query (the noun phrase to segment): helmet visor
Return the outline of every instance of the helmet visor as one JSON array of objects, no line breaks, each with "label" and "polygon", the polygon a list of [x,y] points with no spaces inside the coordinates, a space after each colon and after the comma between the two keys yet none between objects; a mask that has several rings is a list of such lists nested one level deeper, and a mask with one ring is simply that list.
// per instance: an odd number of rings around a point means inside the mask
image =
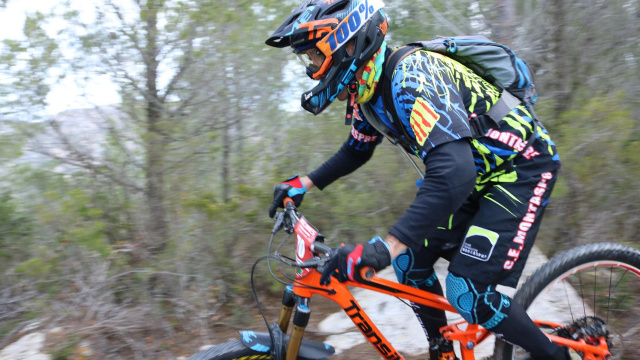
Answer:
[{"label": "helmet visor", "polygon": [[298,58],[309,74],[311,74],[314,79],[319,79],[324,71],[327,67],[325,63],[326,57],[317,47],[313,47],[303,50],[294,50],[294,54],[296,54]]}]

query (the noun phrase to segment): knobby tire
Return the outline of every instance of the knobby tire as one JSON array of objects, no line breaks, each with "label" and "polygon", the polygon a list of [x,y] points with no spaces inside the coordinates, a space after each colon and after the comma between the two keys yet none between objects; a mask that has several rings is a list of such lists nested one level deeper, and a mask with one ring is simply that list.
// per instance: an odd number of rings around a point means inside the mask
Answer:
[{"label": "knobby tire", "polygon": [[[640,251],[627,246],[611,243],[599,243],[581,246],[562,253],[538,269],[523,285],[517,292],[514,299],[524,307],[534,319],[561,322],[550,315],[549,306],[558,306],[571,316],[563,324],[571,323],[572,319],[597,317],[607,323],[607,328],[611,330],[611,340],[613,344],[610,350],[613,360],[640,358],[640,319]],[[497,340],[494,352],[494,360],[512,360],[529,359],[522,349]],[[541,313],[534,313],[539,305]]]}]

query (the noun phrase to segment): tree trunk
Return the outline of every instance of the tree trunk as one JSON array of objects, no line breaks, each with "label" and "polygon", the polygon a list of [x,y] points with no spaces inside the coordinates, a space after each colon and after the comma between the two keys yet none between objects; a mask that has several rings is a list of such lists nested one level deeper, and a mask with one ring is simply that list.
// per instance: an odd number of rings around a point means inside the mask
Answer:
[{"label": "tree trunk", "polygon": [[165,139],[159,124],[162,119],[162,110],[157,87],[158,68],[157,19],[157,10],[155,2],[151,0],[147,3],[148,13],[146,20],[147,28],[147,51],[145,55],[146,75],[146,87],[147,129],[146,146],[147,150],[146,169],[146,184],[145,193],[148,210],[148,224],[146,244],[148,250],[155,254],[164,251],[168,237],[168,228],[167,215],[164,200],[164,167]]},{"label": "tree trunk", "polygon": [[515,28],[515,9],[513,0],[498,0],[496,5],[498,18],[497,21],[497,26],[494,30],[493,40],[500,43],[510,46],[512,47]]},{"label": "tree trunk", "polygon": [[560,114],[568,109],[570,96],[567,89],[568,79],[568,74],[571,73],[568,67],[568,60],[566,51],[563,49],[565,38],[566,5],[565,0],[556,0],[551,2],[552,26],[551,49],[550,53],[554,54],[553,63],[553,78],[551,92],[555,96],[554,114]]},{"label": "tree trunk", "polygon": [[225,125],[223,128],[222,141],[223,139],[222,154],[222,169],[221,178],[223,186],[223,197],[224,203],[228,203],[230,199],[230,166],[231,144],[231,139],[230,141],[231,133],[231,120],[229,116],[225,121]]}]

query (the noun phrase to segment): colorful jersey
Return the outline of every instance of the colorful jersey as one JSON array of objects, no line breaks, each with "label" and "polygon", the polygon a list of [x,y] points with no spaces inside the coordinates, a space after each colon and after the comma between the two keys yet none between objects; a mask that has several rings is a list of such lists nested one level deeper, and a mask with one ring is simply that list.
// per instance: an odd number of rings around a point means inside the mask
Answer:
[{"label": "colorful jersey", "polygon": [[[491,131],[484,137],[473,140],[469,126],[468,119],[471,113],[483,114],[497,102],[500,94],[498,89],[459,63],[441,54],[421,50],[409,55],[399,63],[393,75],[392,86],[394,105],[407,134],[414,139],[417,146],[412,146],[413,153],[424,161],[430,150],[439,145],[466,137],[471,141],[478,179],[478,185],[488,182],[513,182],[518,177],[514,171],[508,170],[492,171],[505,162],[513,160],[515,168],[526,167],[541,172],[554,170],[561,167],[554,143],[543,126],[538,123],[535,143],[520,156],[516,157],[526,146],[526,141],[531,138],[534,126],[531,114],[524,105],[520,105],[499,121],[499,129]],[[397,134],[383,108],[382,97],[376,97],[371,105],[385,125],[386,129],[375,129],[359,110],[352,128],[349,144],[359,150],[370,150],[379,143],[383,132]]]}]

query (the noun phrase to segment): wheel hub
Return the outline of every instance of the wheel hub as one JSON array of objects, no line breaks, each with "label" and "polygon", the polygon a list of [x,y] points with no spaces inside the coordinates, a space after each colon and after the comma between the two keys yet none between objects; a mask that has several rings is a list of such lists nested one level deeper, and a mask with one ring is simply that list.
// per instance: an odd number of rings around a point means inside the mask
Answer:
[{"label": "wheel hub", "polygon": [[558,336],[574,340],[581,340],[590,345],[599,346],[601,338],[604,338],[612,355],[609,360],[621,360],[624,353],[623,348],[622,336],[608,326],[606,322],[598,317],[594,316],[587,316],[577,320],[573,323],[563,328],[556,329],[555,332]]}]

